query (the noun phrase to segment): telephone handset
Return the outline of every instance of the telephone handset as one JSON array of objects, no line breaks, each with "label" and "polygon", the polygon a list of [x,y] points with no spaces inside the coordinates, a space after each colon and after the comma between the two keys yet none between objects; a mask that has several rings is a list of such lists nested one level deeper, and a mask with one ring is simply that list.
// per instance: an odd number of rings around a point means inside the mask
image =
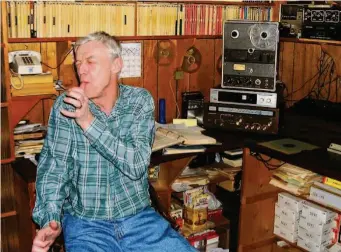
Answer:
[{"label": "telephone handset", "polygon": [[22,50],[20,51],[13,51],[8,53],[10,66],[12,70],[16,73],[20,75],[38,74],[42,74],[41,56],[39,52],[33,51],[28,51]]}]

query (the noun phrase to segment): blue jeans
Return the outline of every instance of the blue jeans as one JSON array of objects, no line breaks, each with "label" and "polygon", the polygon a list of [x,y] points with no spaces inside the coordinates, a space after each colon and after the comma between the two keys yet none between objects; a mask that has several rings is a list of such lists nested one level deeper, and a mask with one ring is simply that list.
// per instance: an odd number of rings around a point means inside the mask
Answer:
[{"label": "blue jeans", "polygon": [[151,208],[148,208],[134,216],[123,218],[113,221],[94,221],[81,219],[65,213],[62,223],[64,237],[66,250],[68,252],[143,252],[191,252],[197,250],[188,243],[187,240],[174,230],[167,221]]}]

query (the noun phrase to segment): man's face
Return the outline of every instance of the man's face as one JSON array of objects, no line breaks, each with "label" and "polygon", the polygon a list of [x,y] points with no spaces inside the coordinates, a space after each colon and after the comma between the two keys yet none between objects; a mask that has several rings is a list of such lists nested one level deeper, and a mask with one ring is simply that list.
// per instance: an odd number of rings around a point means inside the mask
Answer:
[{"label": "man's face", "polygon": [[103,96],[105,90],[109,85],[112,78],[117,78],[112,74],[116,74],[112,71],[114,62],[110,55],[109,50],[105,45],[98,41],[90,41],[78,47],[76,53],[76,66],[80,81],[80,87],[84,90],[87,97],[91,99],[95,98],[99,98]]}]

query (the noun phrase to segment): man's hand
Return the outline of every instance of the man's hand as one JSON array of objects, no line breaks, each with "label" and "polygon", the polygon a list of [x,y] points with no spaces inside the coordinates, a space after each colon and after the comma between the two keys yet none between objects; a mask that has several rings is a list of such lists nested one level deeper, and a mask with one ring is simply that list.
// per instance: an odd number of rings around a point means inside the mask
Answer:
[{"label": "man's hand", "polygon": [[38,231],[35,238],[34,239],[32,248],[32,252],[47,252],[52,244],[54,243],[55,239],[59,236],[61,232],[61,228],[59,224],[55,221],[51,221],[48,226],[45,227]]},{"label": "man's hand", "polygon": [[64,99],[64,103],[65,102],[74,106],[75,107],[75,111],[74,112],[65,110],[61,110],[61,113],[65,116],[72,118],[74,118],[79,126],[84,130],[86,130],[89,126],[94,118],[89,108],[89,100],[87,96],[85,94],[83,89],[79,87],[74,87],[67,91],[67,95]]}]

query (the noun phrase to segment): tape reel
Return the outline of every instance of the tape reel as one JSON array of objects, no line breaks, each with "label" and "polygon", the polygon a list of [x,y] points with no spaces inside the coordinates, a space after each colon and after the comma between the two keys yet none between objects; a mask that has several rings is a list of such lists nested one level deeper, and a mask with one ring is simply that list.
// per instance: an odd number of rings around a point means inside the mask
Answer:
[{"label": "tape reel", "polygon": [[158,65],[163,66],[168,66],[173,62],[175,53],[175,47],[174,43],[170,40],[159,40],[157,43],[157,44],[154,51],[154,58]]},{"label": "tape reel", "polygon": [[200,52],[197,48],[193,47],[192,47],[187,50],[182,63],[182,67],[181,67],[183,71],[188,73],[192,73],[196,72],[200,68],[201,62],[202,57]]}]

